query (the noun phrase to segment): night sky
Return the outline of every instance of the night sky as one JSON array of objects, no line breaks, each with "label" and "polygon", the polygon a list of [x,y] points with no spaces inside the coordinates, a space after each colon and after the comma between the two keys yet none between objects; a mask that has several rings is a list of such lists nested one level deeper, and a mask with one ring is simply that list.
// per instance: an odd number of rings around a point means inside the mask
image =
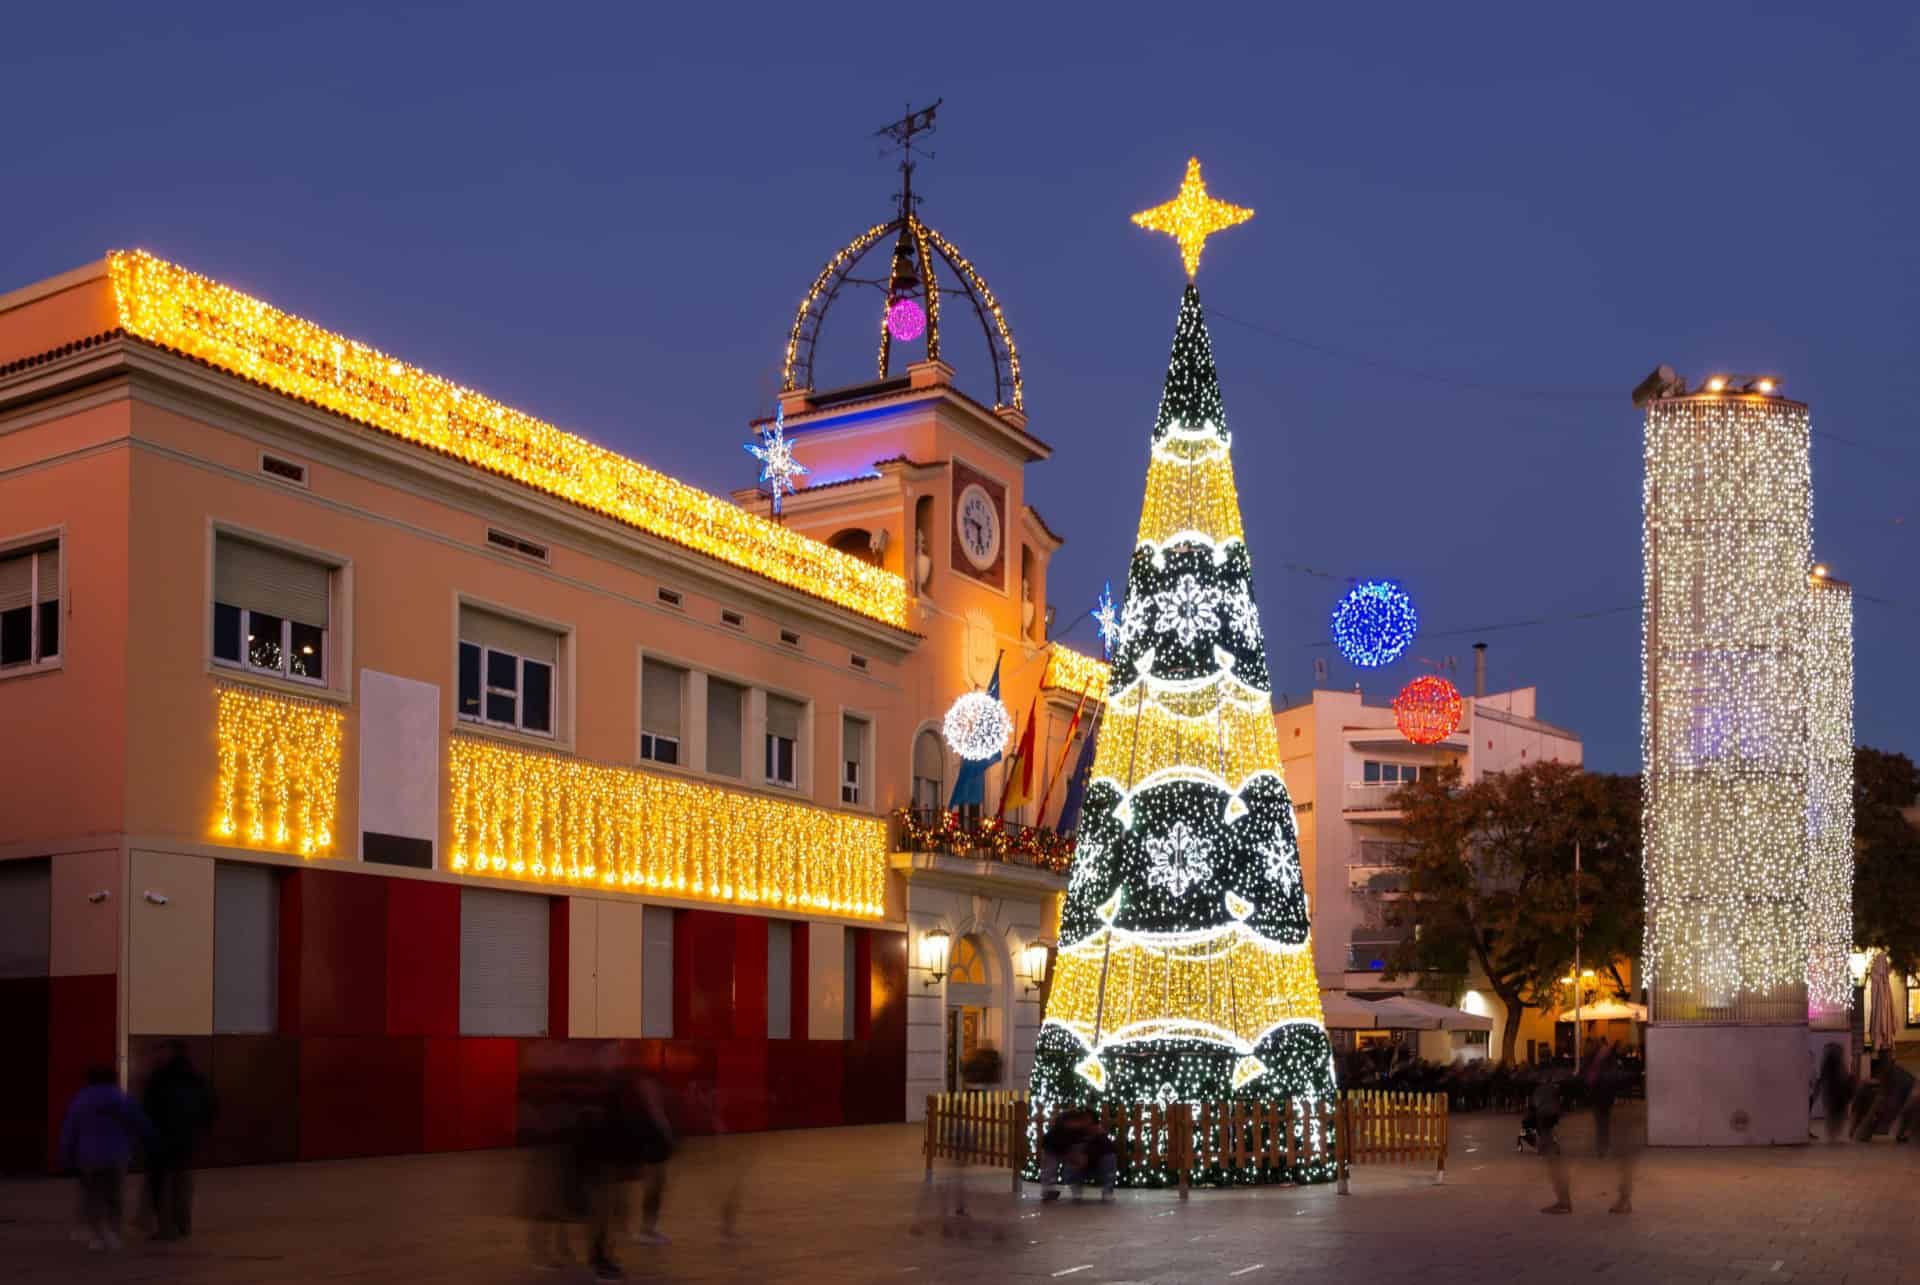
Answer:
[{"label": "night sky", "polygon": [[[1814,409],[1815,553],[1857,588],[1857,690],[1860,740],[1920,752],[1911,634],[1920,621],[1920,441],[1920,169],[1920,17],[1900,3],[1831,7],[1849,21],[1727,6],[1533,6],[1275,6],[1254,26],[1204,25],[1227,6],[1100,7],[1094,20],[1025,6],[621,6],[618,19],[559,4],[476,6],[392,16],[315,15],[315,6],[24,6],[8,18],[0,60],[0,292],[135,245],[176,260],[716,491],[750,482],[745,421],[769,411],[792,309],[823,262],[858,230],[887,218],[897,175],[870,134],[908,104],[945,99],[918,181],[924,217],[970,255],[1004,303],[1023,359],[1030,426],[1057,454],[1029,472],[1029,499],[1066,538],[1050,587],[1064,624],[1125,571],[1183,274],[1172,240],[1132,228],[1127,214],[1173,197],[1189,154],[1200,156],[1211,193],[1259,212],[1208,244],[1199,277],[1219,361],[1276,689],[1299,700],[1325,657],[1333,685],[1388,699],[1421,665],[1357,674],[1327,646],[1326,615],[1350,577],[1396,576],[1414,593],[1424,620],[1412,657],[1455,658],[1466,689],[1475,639],[1489,642],[1492,686],[1539,685],[1541,716],[1584,736],[1591,766],[1638,769],[1640,426],[1628,392],[1653,366],[1776,373]],[[869,377],[879,297],[847,295],[822,344],[819,387]],[[984,342],[950,313],[945,354],[969,392],[992,400]]]}]

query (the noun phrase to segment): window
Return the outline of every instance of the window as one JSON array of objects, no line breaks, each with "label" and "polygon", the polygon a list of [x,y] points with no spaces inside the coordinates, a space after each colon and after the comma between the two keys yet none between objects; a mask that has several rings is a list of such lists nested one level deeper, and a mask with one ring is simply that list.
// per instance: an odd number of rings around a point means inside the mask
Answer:
[{"label": "window", "polygon": [[332,567],[308,557],[220,533],[216,538],[213,619],[213,657],[219,663],[315,685],[326,683]]},{"label": "window", "polygon": [[865,720],[843,714],[841,800],[843,804],[858,805],[862,803],[866,772],[868,724]]},{"label": "window", "polygon": [[1420,778],[1423,770],[1419,765],[1374,761],[1363,762],[1363,782],[1370,784],[1402,784],[1414,782]]},{"label": "window", "polygon": [[766,699],[765,776],[767,783],[797,788],[798,782],[797,750],[802,709],[801,704],[785,698],[769,694]]},{"label": "window", "polygon": [[657,598],[662,604],[677,608],[682,606],[683,600],[680,592],[660,586],[657,590]]},{"label": "window", "polygon": [[264,474],[304,488],[307,484],[307,470],[305,465],[269,454],[262,453],[259,470]]},{"label": "window", "polygon": [[744,707],[745,689],[733,683],[710,676],[707,680],[706,724],[707,732],[707,772],[738,778],[743,774],[742,731],[742,712]]},{"label": "window", "polygon": [[555,735],[556,675],[560,638],[549,629],[463,604],[460,610],[459,679],[459,717],[464,720],[546,736]]},{"label": "window", "polygon": [[801,639],[796,631],[781,629],[778,634],[782,644],[795,647],[799,647]]},{"label": "window", "polygon": [[919,732],[914,744],[911,806],[918,811],[932,811],[943,807],[943,776],[944,754],[939,734],[930,728]]},{"label": "window", "polygon": [[742,613],[725,609],[721,609],[720,618],[723,624],[733,628],[744,628],[744,618]]},{"label": "window", "polygon": [[1908,974],[1905,979],[1907,1006],[1907,1027],[1920,1026],[1920,977]]},{"label": "window", "polygon": [[547,547],[495,528],[488,528],[486,535],[488,544],[495,548],[520,555],[541,562],[549,562],[550,555]]},{"label": "window", "polygon": [[681,764],[682,720],[686,674],[684,669],[650,658],[642,658],[641,739],[640,758],[672,766]]},{"label": "window", "polygon": [[61,647],[60,580],[61,551],[57,540],[0,553],[0,669],[43,664],[58,659]]}]

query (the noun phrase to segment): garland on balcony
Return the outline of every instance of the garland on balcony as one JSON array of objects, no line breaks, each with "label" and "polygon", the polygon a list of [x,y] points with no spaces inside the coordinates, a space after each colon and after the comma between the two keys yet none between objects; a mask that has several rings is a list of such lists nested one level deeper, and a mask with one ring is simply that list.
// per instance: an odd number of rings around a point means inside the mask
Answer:
[{"label": "garland on balcony", "polygon": [[957,809],[943,809],[929,822],[909,808],[900,808],[894,814],[900,824],[904,847],[908,851],[932,851],[960,857],[1022,862],[1063,874],[1069,871],[1077,837],[1071,833],[1063,835],[1046,828],[1011,824],[997,818],[982,818],[971,824],[964,823]]}]

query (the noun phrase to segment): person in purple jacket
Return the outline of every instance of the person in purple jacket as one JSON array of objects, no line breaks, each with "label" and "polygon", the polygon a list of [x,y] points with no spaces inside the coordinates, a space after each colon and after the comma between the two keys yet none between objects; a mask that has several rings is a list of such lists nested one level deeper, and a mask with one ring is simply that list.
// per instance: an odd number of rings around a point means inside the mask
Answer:
[{"label": "person in purple jacket", "polygon": [[148,1137],[149,1129],[140,1107],[119,1087],[114,1070],[103,1066],[88,1070],[85,1086],[75,1094],[66,1112],[60,1136],[60,1155],[64,1167],[78,1172],[83,1222],[91,1235],[88,1248],[95,1250],[119,1248],[123,1182],[136,1142]]}]

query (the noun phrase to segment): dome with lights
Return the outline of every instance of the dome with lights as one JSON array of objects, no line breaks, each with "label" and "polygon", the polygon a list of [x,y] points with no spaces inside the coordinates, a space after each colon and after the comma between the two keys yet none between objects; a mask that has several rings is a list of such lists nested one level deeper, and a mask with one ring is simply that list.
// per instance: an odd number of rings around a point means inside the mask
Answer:
[{"label": "dome with lights", "polygon": [[[833,314],[839,317],[855,306],[859,325],[872,324],[878,333],[877,378],[887,380],[896,366],[942,360],[943,322],[955,298],[971,308],[985,335],[994,374],[994,411],[1024,411],[1019,355],[1001,305],[971,261],[948,239],[921,219],[912,185],[916,137],[932,131],[938,102],[878,131],[902,149],[902,182],[893,218],[863,230],[828,260],[802,299],[791,326],[784,354],[781,391],[790,394],[814,389],[815,349],[828,315],[843,296],[854,301]],[[878,274],[856,272],[882,246],[892,247],[885,272]]]}]

